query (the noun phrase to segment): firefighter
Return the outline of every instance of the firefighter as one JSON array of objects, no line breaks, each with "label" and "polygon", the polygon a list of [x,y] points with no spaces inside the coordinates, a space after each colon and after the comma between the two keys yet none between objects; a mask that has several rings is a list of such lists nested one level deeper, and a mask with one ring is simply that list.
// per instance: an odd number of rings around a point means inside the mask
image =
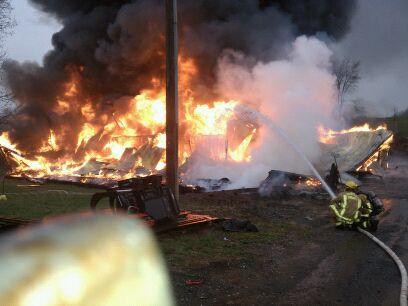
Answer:
[{"label": "firefighter", "polygon": [[377,216],[383,212],[385,211],[384,206],[381,200],[374,192],[370,191],[364,191],[360,190],[358,186],[354,188],[354,192],[362,198],[364,203],[368,202],[369,203],[371,207],[370,208],[371,211],[369,217],[364,216],[363,219],[367,221],[367,228],[371,231],[375,231],[377,230],[377,226],[379,222]]},{"label": "firefighter", "polygon": [[365,194],[356,194],[358,185],[352,181],[347,181],[345,185],[347,189],[343,192],[342,192],[334,199],[330,202],[330,208],[334,215],[337,228],[342,228],[354,229],[358,226],[364,229],[371,230],[375,230],[377,225],[371,218],[373,210],[372,205]]},{"label": "firefighter", "polygon": [[326,180],[328,184],[332,189],[332,190],[337,191],[338,189],[338,185],[340,181],[340,174],[337,166],[336,163],[332,163],[329,175],[326,176]]}]

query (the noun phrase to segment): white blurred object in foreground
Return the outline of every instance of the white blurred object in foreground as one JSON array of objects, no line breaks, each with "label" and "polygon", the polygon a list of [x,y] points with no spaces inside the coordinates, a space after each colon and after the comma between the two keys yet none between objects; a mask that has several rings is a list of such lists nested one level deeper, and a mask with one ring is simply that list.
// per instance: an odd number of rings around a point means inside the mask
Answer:
[{"label": "white blurred object in foreground", "polygon": [[151,233],[141,222],[118,216],[104,216],[85,216],[64,218],[52,223],[19,231],[6,236],[0,240],[0,305],[26,306],[77,305],[111,305],[155,305],[174,305],[167,274],[162,258]]}]

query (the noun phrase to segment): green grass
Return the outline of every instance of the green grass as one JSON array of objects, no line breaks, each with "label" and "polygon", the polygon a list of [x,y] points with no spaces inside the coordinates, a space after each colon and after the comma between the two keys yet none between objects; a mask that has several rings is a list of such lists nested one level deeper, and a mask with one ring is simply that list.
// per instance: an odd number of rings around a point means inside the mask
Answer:
[{"label": "green grass", "polygon": [[301,229],[289,223],[270,224],[257,224],[262,226],[260,232],[226,232],[220,229],[210,229],[206,231],[184,233],[181,238],[179,235],[167,235],[159,237],[159,243],[163,252],[170,265],[175,268],[188,268],[189,266],[202,267],[214,262],[227,261],[232,261],[250,257],[254,250],[261,245],[266,245],[279,240],[284,239],[289,235],[300,235],[305,238],[310,231]]},{"label": "green grass", "polygon": [[92,194],[101,190],[61,184],[46,184],[38,186],[30,182],[20,179],[6,179],[5,186],[5,193],[7,197],[7,201],[0,201],[0,215],[3,216],[20,218],[35,219],[51,216],[53,216],[82,211],[89,210],[89,204]]},{"label": "green grass", "polygon": [[401,116],[386,118],[386,122],[388,127],[392,130],[399,136],[404,137],[408,137],[408,115],[401,115]]}]

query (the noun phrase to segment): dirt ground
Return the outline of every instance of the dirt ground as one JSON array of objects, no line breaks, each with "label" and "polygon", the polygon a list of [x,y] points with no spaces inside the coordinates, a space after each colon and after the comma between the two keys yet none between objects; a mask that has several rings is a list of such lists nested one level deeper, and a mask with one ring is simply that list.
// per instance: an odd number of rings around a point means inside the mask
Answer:
[{"label": "dirt ground", "polygon": [[[188,194],[181,197],[181,209],[223,217],[247,219],[260,228],[258,233],[237,233],[225,232],[219,224],[160,235],[159,241],[167,260],[178,305],[399,305],[400,278],[398,269],[390,258],[368,238],[357,232],[334,230],[328,209],[328,200],[307,199],[300,197],[282,200],[260,197],[255,190],[243,190],[198,194]],[[377,177],[363,178],[364,188],[376,192],[384,201],[386,208],[376,235],[387,244],[400,256],[404,263],[408,266],[408,154],[395,152],[389,165],[393,168],[381,179]]]}]

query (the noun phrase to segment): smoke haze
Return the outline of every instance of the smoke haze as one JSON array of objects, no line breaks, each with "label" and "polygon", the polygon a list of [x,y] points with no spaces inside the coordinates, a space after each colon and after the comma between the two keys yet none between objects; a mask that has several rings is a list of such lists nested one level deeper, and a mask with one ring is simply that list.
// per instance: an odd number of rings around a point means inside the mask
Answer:
[{"label": "smoke haze", "polygon": [[[316,127],[321,125],[332,126],[336,123],[334,112],[336,105],[335,78],[331,72],[331,53],[326,44],[315,38],[308,38],[302,35],[293,42],[288,56],[284,59],[267,62],[258,62],[251,66],[252,60],[247,58],[241,53],[233,51],[225,51],[219,61],[217,73],[218,78],[217,89],[221,96],[243,101],[250,107],[269,117],[288,134],[291,139],[302,149],[312,162],[317,162],[320,154]],[[310,174],[310,170],[288,144],[269,128],[261,125],[256,143],[252,147],[250,164],[239,165],[242,169],[238,172],[236,164],[215,164],[204,157],[199,159],[195,166],[189,169],[186,176],[194,178],[213,178],[228,177],[234,182],[231,188],[248,187],[258,186],[269,170],[273,169]]]}]

